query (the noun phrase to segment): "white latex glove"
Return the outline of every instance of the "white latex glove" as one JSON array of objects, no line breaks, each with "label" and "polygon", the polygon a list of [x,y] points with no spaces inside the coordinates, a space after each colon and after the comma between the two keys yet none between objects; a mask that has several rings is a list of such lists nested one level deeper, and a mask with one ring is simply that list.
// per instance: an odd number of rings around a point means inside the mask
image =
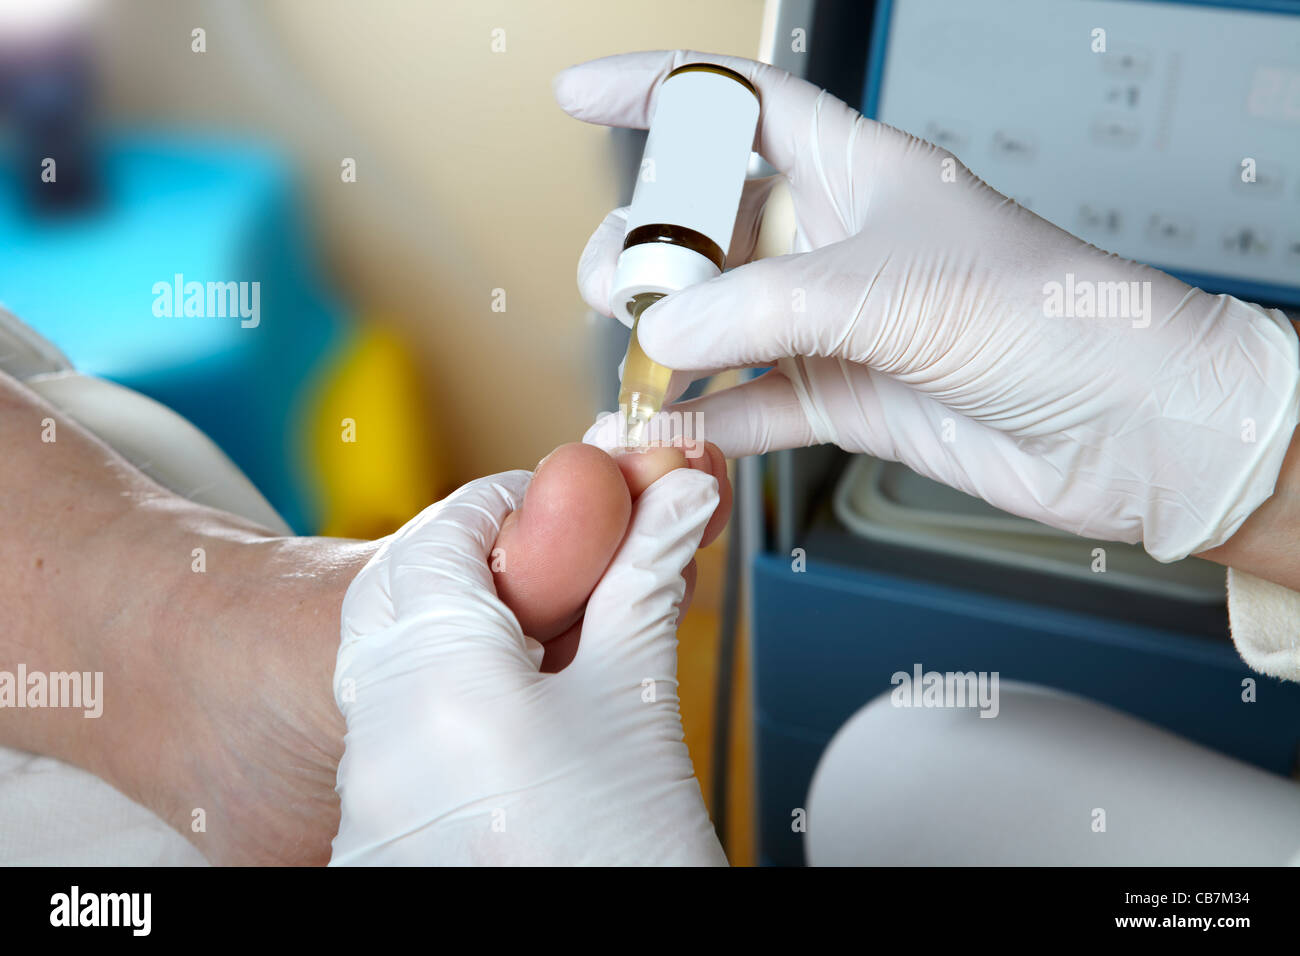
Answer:
[{"label": "white latex glove", "polygon": [[[756,149],[789,180],[796,226],[793,254],[746,265],[661,301],[642,315],[639,340],[650,357],[675,369],[692,370],[778,364],[759,379],[669,410],[703,413],[705,436],[731,457],[826,442],[891,460],[1021,515],[1092,538],[1142,542],[1153,557],[1166,562],[1219,545],[1271,494],[1297,418],[1300,360],[1295,332],[1283,315],[1225,296],[1210,296],[1156,270],[1107,254],[1055,227],[987,186],[944,150],[863,117],[832,96],[775,68],[736,58],[679,51],[620,55],[573,67],[555,78],[558,104],[580,120],[616,126],[646,127],[659,83],[679,64],[698,60],[724,64],[750,79],[760,93],[761,113]],[[1045,308],[1047,283],[1149,283],[1149,310],[1121,318],[1052,318]],[[582,257],[578,280],[588,304],[604,313],[626,215],[620,209],[596,231]],[[750,184],[728,257],[733,266],[749,260],[768,183]]]},{"label": "white latex glove", "polygon": [[331,864],[463,865],[468,864],[726,864],[686,749],[678,710],[675,627],[685,584],[681,576],[718,501],[716,480],[701,472],[681,469],[662,477],[639,497],[626,538],[588,602],[577,657],[559,674],[540,674],[541,646],[524,635],[511,611],[497,598],[487,560],[503,518],[521,503],[531,474],[520,471],[479,479],[428,509],[388,539],[351,584],[342,608],[342,638],[334,680],[336,700],[347,721],[346,748],[337,773],[343,813]]}]

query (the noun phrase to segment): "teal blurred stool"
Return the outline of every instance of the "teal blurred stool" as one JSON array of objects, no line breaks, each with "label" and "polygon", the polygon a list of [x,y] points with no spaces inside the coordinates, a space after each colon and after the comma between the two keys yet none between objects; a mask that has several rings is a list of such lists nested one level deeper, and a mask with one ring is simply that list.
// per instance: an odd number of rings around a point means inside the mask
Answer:
[{"label": "teal blurred stool", "polygon": [[[53,218],[35,217],[23,204],[11,164],[0,184],[0,301],[53,342],[83,371],[120,383],[173,408],[209,435],[243,470],[296,532],[309,533],[317,528],[317,507],[309,493],[299,436],[307,414],[305,395],[316,368],[344,340],[344,315],[317,271],[288,164],[272,150],[238,142],[122,135],[101,149],[103,194],[97,208]],[[257,321],[217,313],[229,289],[222,285],[210,300],[208,283],[244,283],[245,303],[251,305],[252,283],[257,283]],[[201,315],[167,314],[177,276],[203,285]]]}]

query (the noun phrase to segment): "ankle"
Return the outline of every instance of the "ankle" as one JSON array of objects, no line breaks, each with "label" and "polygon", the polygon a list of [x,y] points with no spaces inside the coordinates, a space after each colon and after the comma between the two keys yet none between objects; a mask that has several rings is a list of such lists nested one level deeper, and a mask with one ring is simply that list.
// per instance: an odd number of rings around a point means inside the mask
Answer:
[{"label": "ankle", "polygon": [[[239,519],[182,501],[153,502],[100,544],[87,592],[89,607],[109,609],[81,634],[85,654],[104,674],[104,717],[70,758],[167,820],[215,861],[244,836],[245,818],[255,806],[292,798],[275,792],[277,773],[290,773],[315,796],[306,812],[328,816],[344,727],[331,691],[342,598],[351,579],[369,557],[376,545],[325,539],[277,538]],[[212,820],[208,833],[195,833],[190,823],[197,808]],[[128,552],[140,566],[120,572]],[[275,835],[259,834],[255,842],[266,843]]]}]

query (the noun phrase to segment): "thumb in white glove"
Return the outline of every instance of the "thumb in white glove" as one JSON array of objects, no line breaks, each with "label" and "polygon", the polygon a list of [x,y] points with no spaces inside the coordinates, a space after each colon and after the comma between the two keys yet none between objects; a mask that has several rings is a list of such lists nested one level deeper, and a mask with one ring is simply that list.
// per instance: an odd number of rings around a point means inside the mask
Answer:
[{"label": "thumb in white glove", "polygon": [[682,738],[676,683],[676,622],[685,584],[681,577],[718,502],[716,479],[699,471],[675,470],[657,481],[638,498],[626,538],[588,602],[577,657],[559,674],[539,673],[540,653],[496,595],[487,558],[502,521],[521,501],[530,475],[518,471],[475,481],[426,511],[389,539],[351,585],[343,606],[343,635],[335,675],[335,696],[348,724],[338,777],[343,813],[332,864],[725,864]]}]

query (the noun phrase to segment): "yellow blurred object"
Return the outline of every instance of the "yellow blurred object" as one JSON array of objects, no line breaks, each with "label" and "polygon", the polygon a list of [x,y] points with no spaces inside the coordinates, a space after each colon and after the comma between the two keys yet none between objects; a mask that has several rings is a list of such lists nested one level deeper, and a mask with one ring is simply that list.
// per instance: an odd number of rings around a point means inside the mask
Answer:
[{"label": "yellow blurred object", "polygon": [[[715,794],[712,776],[721,613],[725,572],[726,549],[734,545],[734,529],[730,529],[696,555],[698,574],[694,601],[678,626],[678,689],[684,737],[707,803]],[[737,637],[728,761],[726,848],[732,866],[756,866],[752,696],[749,683],[748,634],[743,628]],[[717,808],[709,804],[710,816],[717,821]]]},{"label": "yellow blurred object", "polygon": [[392,330],[369,321],[358,324],[353,340],[339,354],[324,375],[309,409],[308,477],[317,499],[321,535],[371,539],[391,533],[436,499],[450,472],[420,389],[418,371],[407,346]]}]

